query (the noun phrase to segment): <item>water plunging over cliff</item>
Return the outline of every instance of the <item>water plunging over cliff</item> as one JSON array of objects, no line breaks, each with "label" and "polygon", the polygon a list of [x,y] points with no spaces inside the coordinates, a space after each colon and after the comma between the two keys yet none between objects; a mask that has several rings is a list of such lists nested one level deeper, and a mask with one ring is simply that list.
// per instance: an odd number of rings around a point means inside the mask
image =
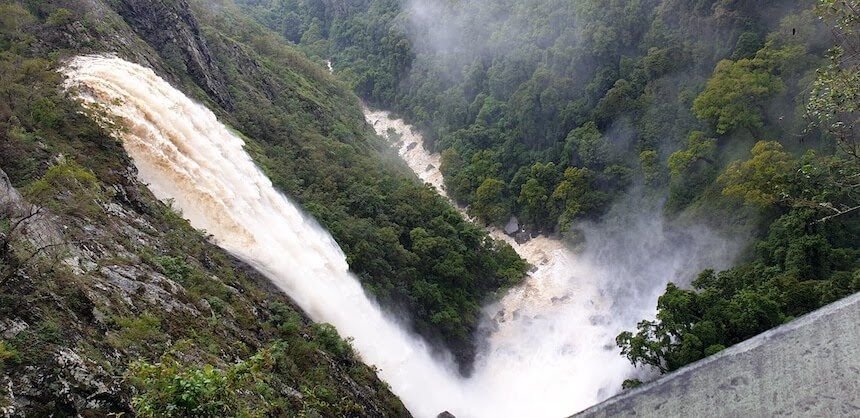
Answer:
[{"label": "water plunging over cliff", "polygon": [[380,374],[413,413],[419,416],[434,416],[447,406],[463,403],[455,375],[445,363],[432,358],[423,342],[411,336],[393,321],[385,317],[379,308],[366,297],[357,279],[350,274],[344,255],[328,233],[276,190],[243,149],[244,142],[218,121],[213,113],[189,99],[150,70],[117,58],[88,56],[76,58],[65,69],[69,86],[79,88],[81,98],[87,103],[102,106],[122,120],[128,129],[121,133],[123,144],[139,171],[139,176],[159,199],[172,199],[192,225],[211,234],[218,245],[238,256],[262,272],[293,299],[313,320],[333,324],[343,336],[354,336],[354,345],[364,361],[380,368]]},{"label": "water plunging over cliff", "polygon": [[[196,228],[207,230],[217,244],[254,266],[285,292],[315,321],[332,323],[344,337],[354,337],[353,344],[364,362],[378,367],[380,375],[416,417],[432,417],[446,409],[459,417],[547,417],[568,415],[614,394],[631,368],[612,345],[614,335],[632,319],[648,315],[663,283],[711,261],[691,256],[709,241],[687,246],[687,252],[675,253],[660,247],[659,224],[654,224],[646,266],[637,266],[638,258],[618,259],[612,251],[609,257],[577,257],[557,241],[538,237],[514,249],[538,268],[524,284],[487,309],[489,336],[477,359],[474,375],[466,380],[457,375],[450,361],[432,357],[424,342],[405,331],[397,322],[387,317],[364,293],[356,278],[350,273],[344,255],[327,232],[276,190],[243,149],[245,143],[217,120],[213,113],[189,99],[148,69],[113,57],[87,56],[74,59],[64,68],[68,87],[77,89],[81,98],[89,107],[98,107],[122,121],[126,129],[117,133],[138,169],[140,177],[159,199],[171,199]],[[418,155],[406,158],[423,179],[441,187],[437,157],[423,150],[420,139],[401,121],[390,120],[385,113],[367,113],[381,133],[392,127],[412,136],[413,148]],[[625,310],[623,316],[612,310],[621,302],[602,285],[616,276],[644,276],[647,283],[633,296],[641,308]],[[612,248],[614,241],[608,240],[604,246],[597,240],[595,247]],[[636,253],[639,241],[632,241],[629,253]],[[493,236],[510,241],[509,237],[495,231]]]}]

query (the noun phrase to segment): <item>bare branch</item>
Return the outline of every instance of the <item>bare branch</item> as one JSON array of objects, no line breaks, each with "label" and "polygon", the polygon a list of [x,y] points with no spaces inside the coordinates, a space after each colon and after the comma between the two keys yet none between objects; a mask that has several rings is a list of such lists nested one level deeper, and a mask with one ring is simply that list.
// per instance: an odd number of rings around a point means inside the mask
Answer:
[{"label": "bare branch", "polygon": [[825,222],[837,217],[850,213],[856,210],[860,209],[860,205],[856,206],[843,210],[838,209],[830,205],[828,208],[836,211],[836,213],[817,220],[814,223],[816,224]]}]

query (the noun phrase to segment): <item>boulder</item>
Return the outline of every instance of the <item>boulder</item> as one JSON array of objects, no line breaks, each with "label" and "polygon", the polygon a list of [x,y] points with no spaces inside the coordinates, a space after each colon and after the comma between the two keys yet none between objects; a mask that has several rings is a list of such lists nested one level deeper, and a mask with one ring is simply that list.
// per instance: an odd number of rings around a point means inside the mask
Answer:
[{"label": "boulder", "polygon": [[513,216],[511,216],[504,229],[504,232],[509,235],[510,235],[514,234],[520,230],[519,223],[517,217]]}]

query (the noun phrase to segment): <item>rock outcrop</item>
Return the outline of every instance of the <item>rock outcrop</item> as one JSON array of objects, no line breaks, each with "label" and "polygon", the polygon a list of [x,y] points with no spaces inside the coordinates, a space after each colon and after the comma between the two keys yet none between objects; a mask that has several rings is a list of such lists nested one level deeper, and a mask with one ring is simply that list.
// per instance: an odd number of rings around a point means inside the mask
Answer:
[{"label": "rock outcrop", "polygon": [[230,96],[221,70],[216,63],[208,46],[200,31],[200,27],[186,0],[167,1],[163,0],[123,0],[111,3],[116,10],[138,35],[153,47],[169,65],[191,76],[194,82],[202,88],[222,106],[227,110],[233,110],[233,102]]}]

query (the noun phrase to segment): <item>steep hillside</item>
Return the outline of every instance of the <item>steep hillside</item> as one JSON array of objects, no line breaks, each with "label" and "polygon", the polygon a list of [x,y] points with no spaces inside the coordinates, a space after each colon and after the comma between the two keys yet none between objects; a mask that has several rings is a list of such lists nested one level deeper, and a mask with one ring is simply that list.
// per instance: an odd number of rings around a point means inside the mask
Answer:
[{"label": "steep hillside", "polygon": [[[61,75],[56,71],[63,57],[85,52],[113,52],[150,65],[179,82],[185,79],[196,81],[219,102],[229,103],[224,78],[218,72],[190,10],[184,2],[149,2],[141,7],[161,14],[127,21],[133,25],[155,25],[167,44],[146,44],[106,2],[71,2],[0,3],[0,96],[0,279],[0,416],[100,416],[133,412],[143,416],[249,414],[253,416],[314,414],[346,416],[409,415],[400,402],[330,326],[311,324],[291,302],[255,271],[214,246],[136,181],[136,170],[112,136],[85,116],[85,111],[63,91]],[[161,58],[159,52],[173,50],[186,59],[181,71]],[[129,8],[143,2],[127,2]]]},{"label": "steep hillside", "polygon": [[641,322],[636,332],[619,334],[618,345],[634,364],[645,364],[663,372],[673,370],[860,289],[860,215],[858,133],[858,18],[860,3],[853,1],[644,0],[640,1],[491,0],[463,2],[392,0],[305,2],[290,0],[237,0],[248,13],[302,47],[309,55],[332,60],[335,73],[368,102],[395,111],[422,130],[428,149],[441,152],[446,191],[485,223],[503,226],[514,214],[525,229],[581,242],[580,223],[602,219],[609,209],[638,212],[628,201],[661,201],[667,221],[674,227],[700,223],[739,236],[751,230],[755,239],[734,269],[677,279],[693,286],[692,290],[670,285],[659,302],[657,320]]},{"label": "steep hillside", "polygon": [[408,415],[402,405],[330,326],[310,324],[289,301],[253,271],[215,247],[138,183],[133,166],[109,132],[93,123],[64,89],[58,69],[65,58],[85,53],[112,53],[152,68],[247,135],[249,148],[277,185],[300,201],[335,235],[357,273],[384,304],[414,320],[416,330],[453,349],[466,368],[473,351],[471,338],[482,299],[522,278],[526,265],[506,246],[491,241],[413,177],[366,128],[357,100],[321,69],[225,4],[127,0],[106,2],[104,1],[1,2],[0,27],[0,168],[2,172],[0,332],[0,409],[11,415],[97,415],[133,411],[141,415],[188,414],[321,415],[325,416]]}]

